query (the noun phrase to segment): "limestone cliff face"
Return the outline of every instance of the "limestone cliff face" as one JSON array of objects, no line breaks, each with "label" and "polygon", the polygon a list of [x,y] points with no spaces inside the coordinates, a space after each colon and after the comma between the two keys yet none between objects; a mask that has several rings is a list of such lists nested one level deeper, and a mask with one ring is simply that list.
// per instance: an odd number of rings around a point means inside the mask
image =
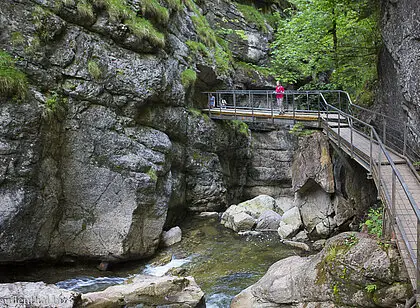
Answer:
[{"label": "limestone cliff face", "polygon": [[[246,160],[248,156],[249,134],[235,126],[213,122],[193,109],[207,106],[201,91],[237,85],[244,88],[249,74],[233,74],[234,59],[264,64],[272,29],[262,31],[247,20],[233,1],[201,2],[201,8],[193,1],[162,1],[162,9],[155,11],[140,1],[127,1],[127,5],[117,6],[118,2],[80,1],[10,0],[0,6],[0,47],[16,58],[18,68],[28,76],[29,88],[26,98],[20,104],[6,95],[0,98],[0,262],[7,262],[41,258],[58,258],[64,255],[115,261],[146,257],[154,253],[165,223],[169,226],[188,210],[219,210],[241,196],[246,174]],[[219,35],[236,33],[234,26],[243,30],[245,35],[240,41],[242,53],[230,55],[216,38],[217,22],[227,21]],[[270,82],[255,71],[260,87]],[[197,74],[196,81],[189,81],[186,72]],[[237,37],[229,42],[236,44]]]},{"label": "limestone cliff face", "polygon": [[[379,106],[385,114],[391,115],[400,121],[407,124],[417,130],[417,135],[419,135],[420,129],[420,59],[420,29],[419,25],[420,7],[417,0],[382,0],[382,17],[381,24],[384,47],[381,53],[379,67],[379,91],[378,96]],[[413,147],[418,149],[418,139],[411,134],[409,136]],[[403,128],[394,124],[394,127],[401,132]]]},{"label": "limestone cliff face", "polygon": [[321,133],[315,133],[300,138],[294,157],[292,168],[292,186],[295,193],[294,206],[298,208],[301,216],[305,231],[311,238],[327,237],[342,230],[357,229],[360,219],[377,200],[377,191],[373,180],[368,180],[366,171],[353,160],[342,152],[335,151],[330,147],[327,137]]}]

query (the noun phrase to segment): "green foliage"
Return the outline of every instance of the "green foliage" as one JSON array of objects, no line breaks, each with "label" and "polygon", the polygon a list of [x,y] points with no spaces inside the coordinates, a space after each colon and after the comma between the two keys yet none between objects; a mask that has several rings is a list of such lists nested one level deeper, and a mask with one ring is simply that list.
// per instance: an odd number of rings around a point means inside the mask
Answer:
[{"label": "green foliage", "polygon": [[23,33],[17,32],[12,32],[11,37],[11,41],[12,45],[16,46],[21,45],[25,43],[25,40],[22,34]]},{"label": "green foliage", "polygon": [[92,18],[94,17],[94,14],[92,5],[84,0],[77,2],[77,10],[82,16]]},{"label": "green foliage", "polygon": [[146,19],[140,17],[136,17],[126,21],[125,23],[139,39],[146,38],[153,44],[160,47],[164,47],[165,43],[165,39],[163,34],[156,30],[150,22]]},{"label": "green foliage", "polygon": [[149,176],[152,181],[156,182],[158,178],[157,175],[156,170],[152,168],[150,168],[147,172],[146,174]]},{"label": "green foliage", "polygon": [[251,77],[252,71],[255,71],[262,75],[267,77],[271,75],[271,71],[269,68],[260,66],[250,63],[238,61],[238,62],[234,63],[239,67],[240,67],[246,71],[250,72],[248,73],[249,77]]},{"label": "green foliage", "polygon": [[[221,74],[227,74],[230,69],[230,65],[232,58],[230,51],[224,40],[220,40],[217,36],[215,32],[210,26],[206,18],[201,13],[199,9],[193,0],[185,0],[186,5],[194,14],[191,18],[196,30],[199,42],[187,41],[187,44],[193,53],[199,52],[210,65],[215,64],[216,66],[216,70]],[[213,57],[215,63],[212,63],[212,55]]]},{"label": "green foliage", "polygon": [[209,122],[210,122],[210,119],[208,115],[202,112],[201,111],[201,110],[194,108],[189,108],[188,111],[191,116],[197,118],[202,118],[204,121]]},{"label": "green foliage", "polygon": [[200,54],[204,57],[210,57],[210,54],[207,48],[203,43],[189,40],[185,42],[187,43],[186,44],[189,48],[192,53],[196,54]]},{"label": "green foliage", "polygon": [[89,73],[94,79],[99,80],[102,76],[102,71],[99,65],[96,61],[92,60],[89,60],[88,63],[88,69]]},{"label": "green foliage", "polygon": [[241,134],[246,135],[244,136],[249,136],[250,133],[248,125],[244,122],[239,120],[232,120],[228,121],[228,124],[238,132]]},{"label": "green foliage", "polygon": [[366,221],[359,226],[362,228],[364,227],[362,226],[366,226],[369,234],[376,235],[378,238],[382,236],[382,228],[383,218],[382,220],[383,212],[383,207],[378,207],[380,208],[371,208],[369,209]]},{"label": "green foliage", "polygon": [[60,108],[64,106],[65,103],[67,103],[67,98],[64,98],[54,91],[52,91],[47,97],[45,102],[46,110],[47,114],[49,115],[52,113],[57,112]]},{"label": "green foliage", "polygon": [[290,129],[289,133],[290,133],[296,136],[300,137],[304,136],[308,136],[317,131],[315,130],[313,130],[305,129],[304,125],[301,123],[297,123]]},{"label": "green foliage", "polygon": [[240,30],[225,28],[222,27],[216,31],[216,34],[220,36],[233,35],[234,35],[245,41],[249,40],[248,39],[248,37],[246,34],[244,30]]},{"label": "green foliage", "polygon": [[369,284],[365,286],[365,290],[369,293],[371,294],[375,292],[377,289],[377,285],[375,284]]},{"label": "green foliage", "polygon": [[267,28],[265,19],[262,13],[259,11],[253,6],[241,4],[238,3],[236,7],[240,10],[244,17],[247,22],[255,24],[258,28],[259,29],[266,33],[268,33],[268,28]]},{"label": "green foliage", "polygon": [[[369,85],[374,82],[377,76],[376,70],[377,56],[380,45],[380,37],[377,25],[379,13],[378,1],[364,0],[355,1],[341,0],[291,0],[297,9],[288,11],[289,18],[279,20],[277,36],[272,46],[275,59],[273,63],[277,77],[284,82],[294,83],[309,77],[317,83],[320,77],[328,83],[332,83],[334,88],[342,88],[350,92],[351,96],[358,97],[363,90],[369,90]],[[363,99],[371,99],[367,96]]]},{"label": "green foliage", "polygon": [[[104,7],[107,11],[111,20],[116,22],[122,20],[134,34],[136,36],[140,39],[148,39],[155,47],[164,47],[165,43],[164,35],[156,29],[150,21],[137,15],[127,4],[126,0],[91,0],[95,6]],[[167,9],[159,4],[156,0],[141,1],[143,14],[148,14],[158,22],[161,23],[167,23],[169,19],[169,14]]]},{"label": "green foliage", "polygon": [[201,15],[192,16],[191,18],[195,26],[195,29],[199,38],[206,46],[211,47],[215,47],[217,42],[215,34],[208,23],[207,19],[202,15],[200,14]]},{"label": "green foliage", "polygon": [[193,84],[195,83],[197,76],[196,72],[194,70],[190,69],[185,69],[181,74],[181,82],[184,87],[187,88]]},{"label": "green foliage", "polygon": [[344,245],[348,247],[349,248],[353,247],[355,245],[359,242],[358,238],[353,234],[350,235],[344,239]]},{"label": "green foliage", "polygon": [[15,68],[15,61],[9,53],[0,50],[0,97],[12,98],[17,100],[21,100],[26,97],[27,89],[27,80],[26,75],[22,72]]},{"label": "green foliage", "polygon": [[92,0],[93,4],[96,6],[101,7],[105,7],[109,15],[110,19],[114,21],[118,21],[121,19],[125,19],[133,17],[134,14],[127,5],[125,0]]},{"label": "green foliage", "polygon": [[171,8],[178,11],[182,10],[183,6],[182,0],[165,0],[165,1],[168,5]]},{"label": "green foliage", "polygon": [[168,22],[169,18],[169,14],[168,10],[164,7],[160,5],[160,3],[156,0],[144,0],[146,1],[141,1],[142,9],[144,13],[152,15],[158,22],[164,24]]}]

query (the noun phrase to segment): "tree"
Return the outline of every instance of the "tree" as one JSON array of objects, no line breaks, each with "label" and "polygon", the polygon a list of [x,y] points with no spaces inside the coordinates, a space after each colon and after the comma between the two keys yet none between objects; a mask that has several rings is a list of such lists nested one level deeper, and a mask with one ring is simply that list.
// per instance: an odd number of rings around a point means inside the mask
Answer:
[{"label": "tree", "polygon": [[376,0],[291,0],[295,8],[288,10],[288,19],[279,19],[276,37],[272,47],[274,56],[273,69],[277,77],[285,82],[302,84],[304,80],[310,81],[311,86],[329,88],[340,88],[348,91],[355,95],[359,94],[361,90],[376,79],[376,65],[380,39],[377,23],[379,14],[379,5]]}]

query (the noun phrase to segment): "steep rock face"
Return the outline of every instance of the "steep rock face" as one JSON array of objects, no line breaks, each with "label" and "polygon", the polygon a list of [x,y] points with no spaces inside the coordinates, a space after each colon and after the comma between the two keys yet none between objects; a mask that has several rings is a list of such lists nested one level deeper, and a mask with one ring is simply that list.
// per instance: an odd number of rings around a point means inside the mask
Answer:
[{"label": "steep rock face", "polygon": [[[140,29],[132,26],[133,18],[124,21],[119,12],[103,6],[83,7],[72,1],[12,0],[0,7],[0,47],[17,58],[17,66],[28,76],[29,90],[26,98],[20,105],[8,97],[0,97],[0,211],[0,261],[9,262],[40,258],[58,258],[63,255],[115,261],[149,256],[155,251],[163,228],[169,227],[188,210],[200,211],[221,209],[241,196],[246,177],[246,160],[248,156],[249,133],[234,125],[213,122],[190,107],[195,92],[232,83],[230,63],[224,70],[218,69],[214,49],[205,56],[196,54],[187,43],[201,40],[202,29],[196,29],[198,19],[207,14],[206,4],[201,8],[191,1],[180,7],[168,9],[168,22],[162,24],[158,17],[143,11],[138,2],[128,1],[129,9],[147,15],[164,32],[164,36],[137,33]],[[188,68],[195,70],[198,76],[195,87],[182,85],[182,73]],[[207,105],[204,100],[193,103],[198,107]],[[229,1],[222,1],[221,5],[231,5]],[[219,11],[211,4],[213,12]]]},{"label": "steep rock face", "polygon": [[[381,24],[384,47],[381,53],[379,69],[380,88],[378,94],[379,107],[383,113],[390,115],[403,123],[406,123],[417,131],[417,138],[408,131],[411,145],[419,151],[418,138],[420,130],[420,84],[418,81],[420,77],[420,33],[418,21],[418,17],[420,14],[420,8],[417,0],[402,0],[396,1],[386,0],[382,0],[382,15]],[[403,124],[399,125],[393,122],[393,127],[398,131],[403,132]]]},{"label": "steep rock face", "polygon": [[319,254],[309,257],[300,257],[296,256],[283,259],[272,265],[265,275],[255,284],[244,290],[233,299],[231,307],[338,307],[397,307],[405,302],[405,299],[410,297],[411,287],[407,274],[395,248],[389,247],[381,247],[376,240],[363,234],[353,233],[342,233],[328,241],[325,247]]},{"label": "steep rock face", "polygon": [[355,162],[340,152],[335,153],[330,151],[330,147],[326,136],[321,133],[314,133],[308,136],[299,139],[298,149],[295,153],[292,170],[292,182],[295,195],[294,205],[299,208],[305,230],[313,237],[327,237],[338,230],[346,230],[350,227],[357,227],[357,221],[376,200],[377,192],[373,181],[367,179],[366,171]]},{"label": "steep rock face", "polygon": [[292,195],[292,176],[291,169],[293,158],[293,154],[297,144],[297,140],[289,132],[288,128],[283,128],[275,131],[267,132],[252,131],[251,152],[250,165],[248,169],[247,180],[244,190],[244,198],[251,198],[263,194],[269,195],[277,199]]}]

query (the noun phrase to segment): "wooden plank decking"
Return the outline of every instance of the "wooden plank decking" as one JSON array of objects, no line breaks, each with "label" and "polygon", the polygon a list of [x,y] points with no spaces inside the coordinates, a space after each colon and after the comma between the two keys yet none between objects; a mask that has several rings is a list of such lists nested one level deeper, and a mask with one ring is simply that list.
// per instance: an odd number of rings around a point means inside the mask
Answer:
[{"label": "wooden plank decking", "polygon": [[[337,128],[327,127],[328,135],[332,141],[338,145],[340,139],[340,148],[354,157],[365,167],[370,170],[374,169],[370,165],[370,155],[372,151],[372,161],[374,165],[381,163],[375,174],[375,181],[381,198],[384,203],[389,203],[392,197],[392,177],[393,169],[377,143],[372,143],[372,150],[371,148],[371,141],[369,137],[348,127],[341,128],[339,132]],[[390,203],[386,205],[390,210],[392,215],[395,215],[395,221],[394,230],[398,246],[405,264],[414,289],[418,288],[417,287],[416,266],[417,262],[417,216],[401,183],[396,177],[395,182],[395,210]],[[400,155],[389,150],[388,153],[402,178],[404,184],[415,201],[420,200],[420,184],[418,175],[409,167],[405,159]]]}]

